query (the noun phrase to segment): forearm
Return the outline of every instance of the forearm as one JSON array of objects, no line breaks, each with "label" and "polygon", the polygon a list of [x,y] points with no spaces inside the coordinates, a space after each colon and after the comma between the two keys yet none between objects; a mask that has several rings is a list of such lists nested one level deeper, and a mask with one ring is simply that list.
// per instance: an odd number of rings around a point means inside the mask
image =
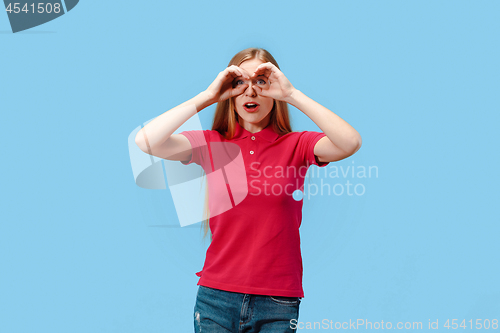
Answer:
[{"label": "forearm", "polygon": [[136,144],[142,149],[146,147],[146,139],[151,149],[152,148],[163,143],[184,123],[195,114],[213,103],[213,98],[205,90],[189,100],[169,110],[152,120],[139,131],[135,139]]},{"label": "forearm", "polygon": [[346,152],[352,152],[357,150],[361,145],[361,136],[355,129],[340,117],[330,110],[313,100],[297,89],[294,89],[294,91],[286,101],[300,110],[310,118],[326,135],[332,143],[340,149]]}]

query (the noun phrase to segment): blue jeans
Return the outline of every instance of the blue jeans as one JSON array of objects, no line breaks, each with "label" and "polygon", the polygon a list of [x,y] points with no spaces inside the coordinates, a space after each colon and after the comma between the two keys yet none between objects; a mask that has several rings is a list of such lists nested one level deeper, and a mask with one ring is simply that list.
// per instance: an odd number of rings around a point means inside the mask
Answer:
[{"label": "blue jeans", "polygon": [[258,332],[277,333],[296,332],[295,327],[298,321],[299,309],[301,298],[297,297],[287,297],[246,294],[226,291],[207,287],[199,285],[194,310],[194,323],[195,333],[243,333]]}]

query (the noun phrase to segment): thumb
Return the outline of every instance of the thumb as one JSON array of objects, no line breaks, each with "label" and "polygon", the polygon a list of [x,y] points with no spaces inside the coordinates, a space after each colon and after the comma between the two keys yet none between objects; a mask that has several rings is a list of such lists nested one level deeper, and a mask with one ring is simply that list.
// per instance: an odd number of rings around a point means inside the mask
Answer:
[{"label": "thumb", "polygon": [[233,97],[241,94],[247,89],[248,85],[249,84],[242,84],[237,87],[232,89],[231,93]]},{"label": "thumb", "polygon": [[255,91],[256,89],[257,94],[265,97],[269,97],[269,96],[266,90],[265,90],[258,86],[254,86]]}]

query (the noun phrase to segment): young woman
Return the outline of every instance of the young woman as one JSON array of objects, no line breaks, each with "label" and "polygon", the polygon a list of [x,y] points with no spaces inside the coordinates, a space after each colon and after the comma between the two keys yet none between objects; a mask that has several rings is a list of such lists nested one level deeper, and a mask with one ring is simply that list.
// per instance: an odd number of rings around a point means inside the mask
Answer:
[{"label": "young woman", "polygon": [[[211,239],[202,271],[196,273],[200,278],[194,313],[195,332],[294,332],[299,314],[299,305],[304,295],[302,287],[302,264],[299,228],[301,223],[302,199],[305,171],[312,164],[322,167],[331,162],[341,160],[355,153],[361,146],[361,135],[345,121],[295,88],[280,70],[276,61],[267,50],[250,47],[236,54],[207,89],[188,101],[164,113],[146,125],[137,135],[136,143],[145,152],[162,158],[201,165],[208,175],[224,167],[216,158],[236,146],[238,154],[228,153],[233,157],[240,155],[242,161],[218,174],[223,186],[217,186],[214,176],[208,186],[211,217],[203,225],[206,235],[209,223]],[[212,130],[189,131],[173,134],[181,125],[197,112],[217,102]],[[287,104],[293,105],[305,114],[320,128],[322,132],[309,131],[293,132],[290,125]]]}]

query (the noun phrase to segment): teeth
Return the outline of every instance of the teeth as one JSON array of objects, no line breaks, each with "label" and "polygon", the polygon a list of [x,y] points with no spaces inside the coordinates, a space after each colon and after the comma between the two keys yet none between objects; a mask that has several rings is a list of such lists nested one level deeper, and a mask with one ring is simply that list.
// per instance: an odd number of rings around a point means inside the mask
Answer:
[{"label": "teeth", "polygon": [[256,104],[251,103],[247,103],[246,106],[251,106],[249,107],[256,106]]}]

